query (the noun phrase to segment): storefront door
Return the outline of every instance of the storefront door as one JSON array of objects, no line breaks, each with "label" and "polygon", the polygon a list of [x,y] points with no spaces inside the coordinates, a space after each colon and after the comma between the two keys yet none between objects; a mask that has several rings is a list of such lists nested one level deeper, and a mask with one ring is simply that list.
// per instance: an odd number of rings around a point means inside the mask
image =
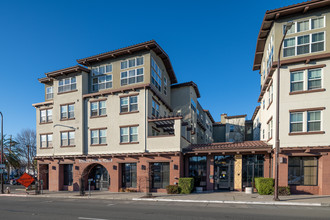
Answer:
[{"label": "storefront door", "polygon": [[215,190],[228,189],[233,189],[234,169],[234,160],[233,156],[229,155],[227,156],[215,156],[214,163],[214,188]]}]

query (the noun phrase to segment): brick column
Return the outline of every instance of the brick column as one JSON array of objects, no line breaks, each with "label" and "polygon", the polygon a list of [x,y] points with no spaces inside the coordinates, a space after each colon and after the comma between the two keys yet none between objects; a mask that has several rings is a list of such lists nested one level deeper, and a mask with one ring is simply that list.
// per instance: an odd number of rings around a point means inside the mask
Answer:
[{"label": "brick column", "polygon": [[234,172],[234,190],[238,191],[242,191],[242,155],[235,155]]},{"label": "brick column", "polygon": [[59,173],[60,169],[58,162],[59,161],[53,160],[49,165],[49,191],[59,191],[60,189],[59,183],[60,177]]},{"label": "brick column", "polygon": [[[214,189],[214,157],[212,155],[208,155],[207,158],[207,175],[206,179],[207,183],[207,190],[212,190]],[[212,176],[213,178],[210,179],[210,176]]]}]

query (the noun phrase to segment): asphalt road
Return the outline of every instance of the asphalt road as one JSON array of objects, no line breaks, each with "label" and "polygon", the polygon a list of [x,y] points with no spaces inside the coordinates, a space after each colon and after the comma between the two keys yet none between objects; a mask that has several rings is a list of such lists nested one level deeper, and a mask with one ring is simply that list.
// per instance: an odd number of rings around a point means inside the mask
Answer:
[{"label": "asphalt road", "polygon": [[188,220],[201,219],[251,219],[255,220],[262,219],[262,220],[269,219],[314,219],[330,219],[330,207],[306,207],[284,206],[238,205],[220,204],[201,204],[154,202],[107,200],[69,199],[31,198],[13,197],[0,197],[0,220],[22,219],[27,220],[33,219],[42,220],[67,220],[111,220],[132,219],[155,220],[172,219]]}]

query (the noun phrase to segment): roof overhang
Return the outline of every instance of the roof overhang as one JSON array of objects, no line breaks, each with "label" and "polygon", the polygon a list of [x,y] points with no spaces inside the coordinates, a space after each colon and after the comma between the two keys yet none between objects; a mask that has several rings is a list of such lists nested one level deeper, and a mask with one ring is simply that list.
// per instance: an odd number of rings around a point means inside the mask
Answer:
[{"label": "roof overhang", "polygon": [[282,18],[299,14],[303,14],[307,12],[312,10],[321,9],[327,6],[330,6],[330,0],[313,0],[304,2],[297,4],[284,7],[272,10],[267,10],[264,16],[262,24],[258,35],[254,61],[253,66],[253,70],[260,70],[266,41],[274,21]]},{"label": "roof overhang", "polygon": [[171,86],[171,88],[178,88],[192,86],[194,88],[197,98],[200,98],[201,97],[197,84],[192,81],[183,83],[176,84]]},{"label": "roof overhang", "polygon": [[104,53],[92,56],[86,58],[78,59],[77,62],[82,65],[88,66],[101,61],[103,60],[115,58],[125,55],[129,55],[134,53],[135,52],[144,51],[148,51],[153,50],[156,54],[156,55],[160,57],[164,63],[165,67],[170,78],[171,84],[177,83],[177,79],[175,74],[171,63],[169,57],[165,52],[157,43],[155,40],[151,40],[146,42],[119,49]]}]

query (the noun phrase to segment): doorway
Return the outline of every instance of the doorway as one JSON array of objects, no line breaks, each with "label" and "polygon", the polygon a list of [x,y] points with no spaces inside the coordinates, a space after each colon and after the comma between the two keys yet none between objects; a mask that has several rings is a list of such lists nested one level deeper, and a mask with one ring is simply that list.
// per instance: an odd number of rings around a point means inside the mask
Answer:
[{"label": "doorway", "polygon": [[110,185],[110,177],[106,168],[103,166],[99,164],[98,164],[94,166],[93,166],[88,175],[88,179],[91,180],[91,188],[95,190],[108,190]]},{"label": "doorway", "polygon": [[222,190],[226,189],[229,190],[233,190],[234,182],[234,159],[232,155],[222,155],[220,156],[215,156],[214,159],[214,190]]}]

